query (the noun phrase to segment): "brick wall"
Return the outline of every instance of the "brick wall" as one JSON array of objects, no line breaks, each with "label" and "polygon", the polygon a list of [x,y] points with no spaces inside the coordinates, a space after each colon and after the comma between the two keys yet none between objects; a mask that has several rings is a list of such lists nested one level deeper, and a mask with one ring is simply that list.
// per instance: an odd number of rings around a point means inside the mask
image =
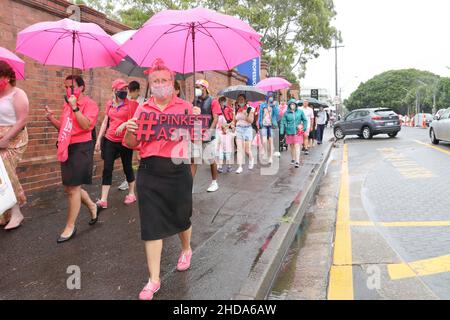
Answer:
[{"label": "brick wall", "polygon": [[[57,137],[57,132],[44,117],[43,106],[47,105],[59,115],[62,107],[64,91],[63,82],[66,76],[70,74],[70,68],[63,68],[51,66],[44,66],[22,55],[18,54],[26,63],[25,73],[26,81],[18,81],[17,86],[23,89],[27,92],[30,102],[30,121],[28,125],[30,141],[23,160],[18,169],[20,179],[26,191],[30,192],[53,186],[60,185],[60,173],[59,164],[56,159],[56,151],[55,144]],[[72,3],[62,0],[0,0],[0,45],[12,51],[15,50],[17,33],[32,24],[44,21],[55,21],[67,17],[66,9]],[[87,94],[93,98],[99,105],[101,111],[97,128],[104,116],[105,103],[110,97],[111,93],[110,86],[113,80],[120,77],[127,81],[136,80],[141,83],[142,91],[145,91],[146,83],[144,79],[129,78],[109,68],[99,68],[94,70],[84,71],[83,76],[86,83]],[[208,72],[198,74],[197,78],[205,78],[210,82],[213,95],[223,88],[227,86],[246,82],[246,78],[234,72]],[[130,28],[126,26],[110,20],[103,14],[81,5],[81,21],[86,22],[93,22],[99,24],[106,32],[113,34]],[[188,99],[192,102],[192,77],[181,83],[187,94]],[[95,163],[97,168],[95,176],[101,175],[102,163],[100,157],[96,154]],[[120,167],[119,161],[115,162]]]}]

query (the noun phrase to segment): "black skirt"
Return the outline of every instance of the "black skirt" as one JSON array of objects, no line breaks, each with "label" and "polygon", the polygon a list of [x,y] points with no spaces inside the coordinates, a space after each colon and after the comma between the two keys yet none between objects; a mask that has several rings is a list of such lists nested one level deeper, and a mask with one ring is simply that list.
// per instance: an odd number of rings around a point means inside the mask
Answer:
[{"label": "black skirt", "polygon": [[92,184],[93,162],[94,148],[93,141],[78,143],[69,145],[68,152],[68,160],[62,163],[61,164],[61,170],[62,182],[64,186],[76,186],[87,185]]},{"label": "black skirt", "polygon": [[136,181],[140,215],[141,231],[141,238],[145,241],[158,240],[163,239],[187,230],[191,225],[190,219],[192,215],[192,191],[193,181],[189,164],[174,164],[170,158],[154,157],[141,159]]}]

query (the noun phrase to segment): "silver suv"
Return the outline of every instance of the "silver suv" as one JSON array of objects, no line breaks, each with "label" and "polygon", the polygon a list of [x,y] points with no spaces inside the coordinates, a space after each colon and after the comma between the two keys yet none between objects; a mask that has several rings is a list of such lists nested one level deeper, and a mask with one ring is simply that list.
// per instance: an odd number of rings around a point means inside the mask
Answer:
[{"label": "silver suv", "polygon": [[346,115],[344,119],[335,123],[334,128],[334,134],[337,139],[342,139],[347,135],[357,135],[361,138],[370,139],[374,136],[380,134],[388,134],[388,136],[392,138],[396,137],[401,128],[399,117],[392,109],[380,108],[372,108],[368,109],[361,109],[355,110]]},{"label": "silver suv", "polygon": [[445,141],[450,142],[450,108],[444,111],[444,112],[437,116],[436,120],[433,120],[431,124],[430,125],[430,132],[429,130],[431,142],[434,144],[439,144],[440,141]]}]

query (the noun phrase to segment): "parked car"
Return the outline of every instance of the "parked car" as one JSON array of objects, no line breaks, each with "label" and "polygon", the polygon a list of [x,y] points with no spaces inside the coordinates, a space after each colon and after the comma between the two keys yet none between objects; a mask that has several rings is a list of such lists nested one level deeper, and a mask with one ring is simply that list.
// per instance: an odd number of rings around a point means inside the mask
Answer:
[{"label": "parked car", "polygon": [[434,144],[439,144],[440,141],[445,141],[450,142],[450,108],[448,108],[441,114],[443,115],[438,115],[437,119],[433,121],[430,125],[429,135],[430,135],[431,142]]},{"label": "parked car", "polygon": [[423,119],[424,115],[425,117],[425,123],[428,128],[430,124],[433,120],[433,115],[429,113],[418,113],[420,114],[416,114],[414,119],[415,127],[422,127]]},{"label": "parked car", "polygon": [[433,118],[433,120],[439,119],[437,118],[443,115],[442,114],[448,109],[441,109],[437,111]]},{"label": "parked car", "polygon": [[396,137],[401,128],[399,117],[392,109],[382,108],[372,108],[368,109],[361,109],[355,110],[346,115],[344,119],[335,123],[334,132],[336,139],[342,139],[347,135],[357,135],[361,138],[370,139],[374,136],[380,134],[387,134],[392,138]]}]

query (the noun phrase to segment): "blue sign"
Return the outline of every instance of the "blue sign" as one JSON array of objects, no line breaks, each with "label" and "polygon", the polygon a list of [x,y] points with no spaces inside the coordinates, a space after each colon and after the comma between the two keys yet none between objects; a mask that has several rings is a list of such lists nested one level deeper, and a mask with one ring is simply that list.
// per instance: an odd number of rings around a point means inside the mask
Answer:
[{"label": "blue sign", "polygon": [[252,86],[256,86],[256,85],[260,80],[260,57],[253,59],[242,64],[236,67],[237,71],[242,74],[246,76],[248,78],[247,85]]}]

